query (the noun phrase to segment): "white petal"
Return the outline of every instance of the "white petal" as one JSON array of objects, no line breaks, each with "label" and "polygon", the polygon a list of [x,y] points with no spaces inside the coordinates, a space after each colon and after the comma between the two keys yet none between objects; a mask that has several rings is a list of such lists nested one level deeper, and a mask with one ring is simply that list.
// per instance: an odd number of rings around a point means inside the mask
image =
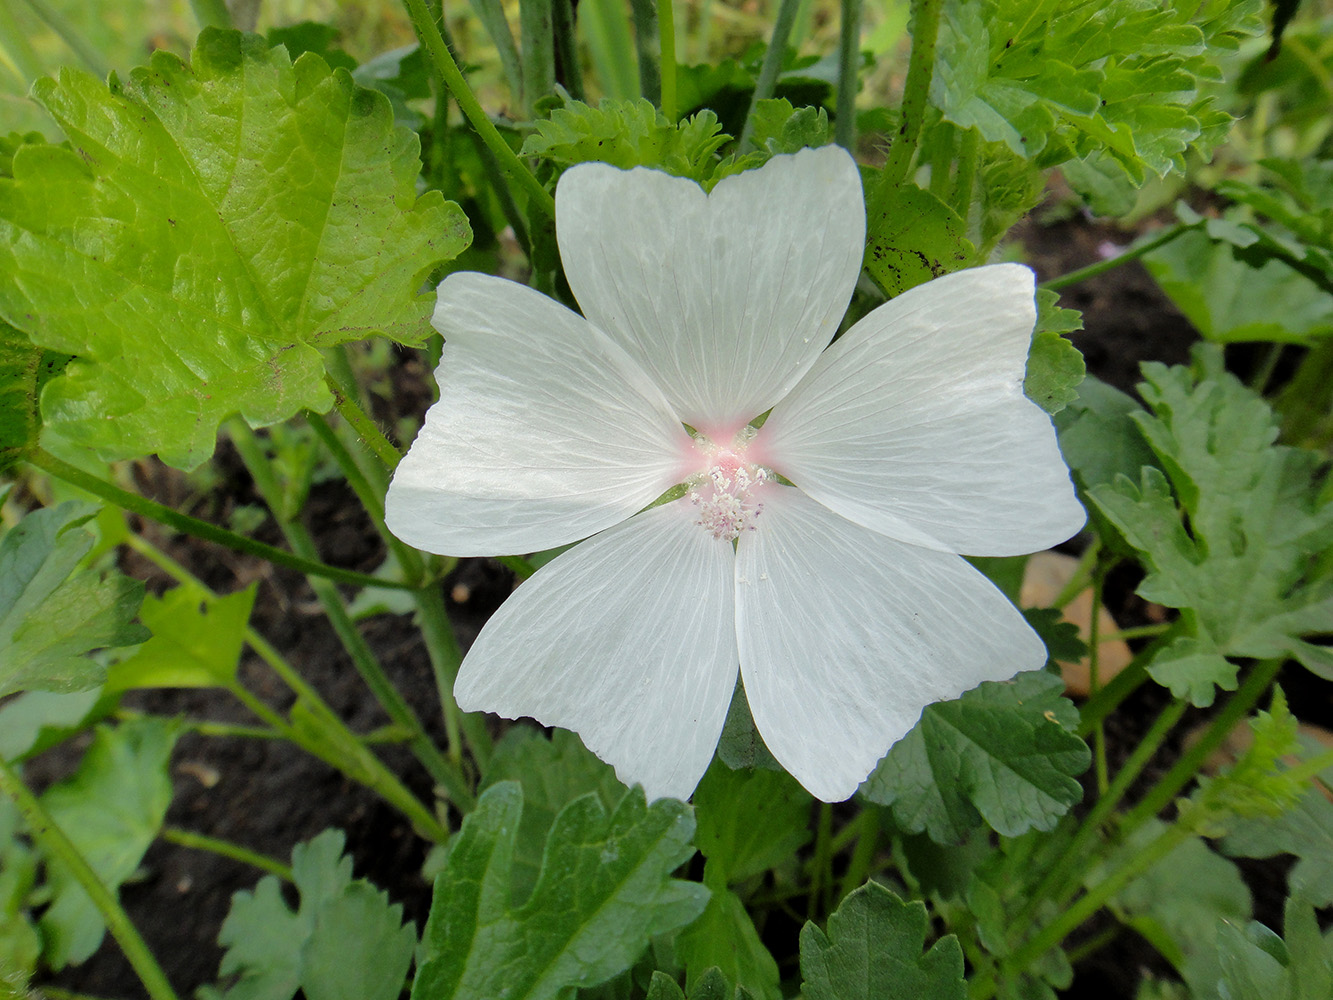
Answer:
[{"label": "white petal", "polygon": [[842,519],[794,488],[770,488],[755,530],[740,536],[736,563],[738,644],[743,682],[755,723],[769,750],[810,793],[828,802],[848,798],[892,744],[910,731],[926,704],[956,697],[984,680],[1000,680],[1043,664],[1044,645],[1006,598],[961,557],[899,542]]},{"label": "white petal", "polygon": [[586,541],[554,561],[518,588],[486,625],[464,661],[455,685],[455,696],[464,710],[486,710],[511,718],[525,716],[578,732],[587,747],[612,765],[625,784],[642,783],[650,799],[663,796],[688,797],[709,764],[721,732],[737,676],[732,545],[714,539],[693,523],[694,510],[683,500],[656,507]]},{"label": "white petal", "polygon": [[436,375],[441,390],[408,454],[398,466],[386,498],[386,523],[397,536],[421,549],[454,555],[492,555],[540,550],[588,536],[633,514],[682,478],[681,459],[691,452],[690,440],[658,390],[623,351],[576,314],[526,286],[481,274],[457,273],[442,282],[433,322],[447,340]]},{"label": "white petal", "polygon": [[1002,264],[958,272],[915,287],[874,311],[827,349],[803,381],[773,411],[750,451],[829,508],[858,523],[909,542],[972,555],[1011,555],[1046,548],[1073,535],[1085,522],[1047,414],[1022,394],[1025,364],[1035,318],[1032,272],[1018,265]]},{"label": "white petal", "polygon": [[577,165],[563,175],[556,192],[558,242],[569,284],[588,319],[622,345],[654,378],[684,421],[709,433],[735,430],[773,405],[802,375],[831,338],[846,308],[859,273],[864,247],[864,210],[860,179],[853,159],[837,146],[775,157],[760,169],[725,178],[707,196],[696,183],[642,167],[626,172],[604,164]]}]

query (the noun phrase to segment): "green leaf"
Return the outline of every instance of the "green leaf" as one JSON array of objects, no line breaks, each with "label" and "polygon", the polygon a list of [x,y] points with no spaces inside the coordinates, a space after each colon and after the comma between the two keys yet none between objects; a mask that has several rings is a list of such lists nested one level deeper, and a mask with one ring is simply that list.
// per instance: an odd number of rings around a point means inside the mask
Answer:
[{"label": "green leaf", "polygon": [[1082,790],[1075,777],[1087,767],[1091,756],[1086,744],[1070,731],[1077,725],[1077,711],[1063,695],[1061,679],[1041,671],[1029,671],[1007,682],[986,682],[956,700],[928,705],[914,729],[893,747],[862,786],[862,794],[871,801],[890,806],[896,823],[909,833],[925,831],[939,843],[959,842],[983,820],[999,833],[1012,838],[1030,829],[1048,830],[1081,798]]},{"label": "green leaf", "polygon": [[511,864],[524,802],[520,785],[504,781],[487,789],[451,844],[445,869],[437,876],[412,996],[416,1000],[487,1000],[501,995],[510,1000],[541,1000],[565,996],[570,987],[595,985],[630,967],[652,937],[691,922],[705,907],[708,892],[703,886],[671,879],[670,873],[690,857],[693,822],[688,805],[666,798],[647,806],[641,788],[628,791],[610,814],[593,793],[573,801],[559,814],[549,836],[541,872],[530,898],[516,906],[511,894]]},{"label": "green leaf", "polygon": [[1079,396],[1078,387],[1087,374],[1082,354],[1062,334],[1083,329],[1081,314],[1076,310],[1058,307],[1058,294],[1045,289],[1037,289],[1038,318],[1028,357],[1024,388],[1025,395],[1050,414],[1058,413]]},{"label": "green leaf", "polygon": [[417,198],[418,140],[393,124],[388,101],[310,53],[292,63],[282,47],[272,49],[259,37],[208,28],[200,37],[188,66],[164,50],[113,88],[82,72],[68,69],[35,85],[33,93],[69,136],[72,148],[26,145],[13,156],[13,180],[0,180],[0,267],[16,279],[0,285],[0,315],[42,346],[78,356],[42,395],[43,416],[63,435],[112,459],[155,451],[170,464],[192,469],[212,453],[219,420],[238,412],[254,426],[281,422],[305,407],[322,412],[331,407],[319,349],[381,332],[405,344],[418,344],[427,333],[431,298],[417,294],[430,269],[464,249],[470,237],[463,213],[434,191]]},{"label": "green leaf", "polygon": [[1188,368],[1145,364],[1141,393],[1153,411],[1132,415],[1166,473],[1145,467],[1137,484],[1124,477],[1089,490],[1091,499],[1136,551],[1149,571],[1138,591],[1145,599],[1182,610],[1186,634],[1171,645],[1149,669],[1160,682],[1201,705],[1211,703],[1214,684],[1234,686],[1235,669],[1222,658],[1291,656],[1325,676],[1333,676],[1333,654],[1302,636],[1326,631],[1333,616],[1333,572],[1313,559],[1333,543],[1333,498],[1324,487],[1327,476],[1315,454],[1276,444],[1277,424],[1266,402],[1219,367],[1216,355],[1204,352],[1198,378]]},{"label": "green leaf", "polygon": [[1310,787],[1293,808],[1276,817],[1254,818],[1235,822],[1221,844],[1222,850],[1233,856],[1264,858],[1283,853],[1294,855],[1297,860],[1288,875],[1289,892],[1320,906],[1333,905],[1333,804],[1318,788]]},{"label": "green leaf", "polygon": [[100,689],[66,693],[29,691],[7,700],[0,708],[0,759],[15,761],[25,759],[52,747],[89,725],[104,713],[109,703],[102,701]]},{"label": "green leaf", "polygon": [[925,905],[918,901],[905,902],[879,884],[871,881],[848,895],[830,918],[827,935],[808,922],[800,935],[800,955],[804,1000],[963,1000],[967,995],[963,974],[963,955],[957,939],[951,935],[937,941],[922,955],[929,923]]},{"label": "green leaf", "polygon": [[[40,799],[56,825],[62,830],[106,886],[114,892],[136,869],[163,822],[173,791],[167,765],[179,730],[174,722],[145,717],[113,727],[101,726],[94,730],[93,741],[74,775],[48,789]],[[56,858],[47,858],[47,878],[53,901],[40,920],[45,943],[45,960],[54,970],[88,959],[98,947],[105,931],[100,913],[75,878]]]},{"label": "green leaf", "polygon": [[522,156],[541,156],[564,168],[580,162],[605,162],[624,169],[643,165],[701,182],[710,179],[717,164],[716,151],[732,137],[721,132],[717,116],[708,110],[673,124],[647,100],[621,101],[603,100],[597,108],[572,99],[552,111],[549,119],[536,122],[536,132],[528,136],[521,149]]},{"label": "green leaf", "polygon": [[1222,976],[1215,986],[1223,1000],[1323,1000],[1333,994],[1333,961],[1327,941],[1322,939],[1313,909],[1306,901],[1293,897],[1287,901],[1284,913],[1286,942],[1257,921],[1243,926],[1225,922],[1218,928],[1218,949]]},{"label": "green leaf", "polygon": [[41,424],[38,400],[43,387],[52,378],[62,373],[70,357],[36,347],[21,331],[0,319],[0,474],[6,474],[37,443]]},{"label": "green leaf", "polygon": [[247,625],[257,589],[256,585],[230,595],[217,597],[189,584],[169,591],[161,597],[146,597],[139,618],[152,632],[152,637],[133,655],[111,667],[108,672],[107,689],[112,691],[157,687],[180,688],[227,687],[235,682]]},{"label": "green leaf", "polygon": [[[690,990],[688,1000],[732,1000],[753,1000],[750,994],[740,986],[736,988],[734,994],[729,990],[727,981],[719,969],[714,968],[707,971]],[[686,995],[674,979],[660,971],[654,971],[645,1000],[687,1000]]]},{"label": "green leaf", "polygon": [[[1217,343],[1256,341],[1305,344],[1333,332],[1333,300],[1328,292],[1287,262],[1269,254],[1238,248],[1233,241],[1215,239],[1204,229],[1187,232],[1144,256],[1143,263],[1161,288],[1205,339]],[[1273,302],[1282,302],[1281,310],[1272,309]]]},{"label": "green leaf", "polygon": [[1085,489],[1113,482],[1121,474],[1137,480],[1143,466],[1155,464],[1155,458],[1132,414],[1143,410],[1133,398],[1090,375],[1078,385],[1076,397],[1054,419],[1058,431],[1061,451],[1078,484]]},{"label": "green leaf", "polygon": [[68,691],[92,688],[103,682],[104,669],[85,654],[95,649],[133,645],[148,639],[149,631],[131,622],[143,599],[143,584],[114,572],[100,573],[80,568],[80,562],[93,546],[94,538],[80,526],[95,515],[95,509],[85,504],[72,502],[30,513],[0,541],[0,697],[25,689]]},{"label": "green leaf", "polygon": [[964,235],[964,223],[954,210],[926,190],[908,184],[877,193],[867,207],[867,242],[864,266],[877,285],[891,298],[910,288],[963,267],[971,257],[973,248]]},{"label": "green leaf", "polygon": [[804,147],[816,148],[832,143],[833,135],[826,110],[821,107],[804,107],[797,109],[786,98],[760,100],[753,116],[752,142],[772,155],[795,153]]},{"label": "green leaf", "polygon": [[296,912],[285,902],[279,881],[271,875],[259,881],[254,892],[237,891],[218,940],[227,950],[220,967],[221,976],[240,975],[239,979],[224,995],[227,1000],[290,1000],[300,988],[307,1000],[395,1000],[401,993],[417,942],[413,926],[402,922],[402,908],[365,880],[352,880],[352,858],[343,855],[344,837],[339,830],[326,830],[310,841],[296,846],[292,853],[293,878],[300,898]]},{"label": "green leaf", "polygon": [[736,883],[759,874],[788,860],[810,837],[808,826],[812,797],[786,772],[733,770],[716,759],[704,775],[693,797],[697,822],[696,843],[723,884]]},{"label": "green leaf", "polygon": [[743,682],[738,676],[737,683],[720,738],[717,753],[718,758],[734,770],[762,769],[776,771],[785,771],[768,750],[754,723],[743,688]]},{"label": "green leaf", "polygon": [[[1248,921],[1252,908],[1250,893],[1236,866],[1209,848],[1202,839],[1195,837],[1187,839],[1143,874],[1117,893],[1109,905],[1118,919],[1147,939],[1183,975],[1188,968],[1190,980],[1207,979],[1210,964],[1214,969],[1217,921]],[[1136,829],[1105,861],[1089,871],[1084,883],[1089,889],[1132,860],[1167,827],[1154,818]]]},{"label": "green leaf", "polygon": [[1049,166],[1101,152],[1138,184],[1149,171],[1160,175],[1184,169],[1184,152],[1192,147],[1205,152],[1223,136],[1228,119],[1213,108],[1204,84],[1219,78],[1218,55],[1236,47],[1239,38],[1263,32],[1260,0],[1226,4],[1158,5],[1126,0],[1070,5],[1053,0],[989,0],[983,4],[957,0],[944,6],[930,102],[960,128],[976,127],[987,141],[1005,143],[1013,152]]},{"label": "green leaf", "polygon": [[614,769],[586,749],[577,734],[563,729],[554,729],[550,737],[525,726],[509,729],[495,748],[481,786],[482,791],[500,782],[513,781],[522,785],[524,803],[511,863],[513,877],[512,899],[526,900],[537,882],[548,837],[559,813],[571,802],[589,793],[595,793],[608,812],[618,804],[628,789],[616,778]]},{"label": "green leaf", "polygon": [[719,879],[706,872],[705,881],[712,894],[704,911],[696,920],[677,934],[675,942],[676,956],[686,966],[691,996],[708,993],[706,985],[710,977],[721,980],[720,989],[711,990],[722,998],[730,997],[734,987],[743,988],[757,1000],[782,1000],[778,964],[761,940],[751,917],[740,898]]}]

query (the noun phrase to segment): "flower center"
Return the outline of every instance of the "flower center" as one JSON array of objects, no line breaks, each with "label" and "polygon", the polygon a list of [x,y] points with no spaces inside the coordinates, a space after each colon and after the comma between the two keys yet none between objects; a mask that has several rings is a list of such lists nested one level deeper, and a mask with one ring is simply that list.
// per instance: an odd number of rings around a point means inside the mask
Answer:
[{"label": "flower center", "polygon": [[743,447],[735,451],[722,449],[711,452],[709,465],[706,470],[689,480],[688,496],[698,515],[695,522],[716,539],[734,541],[743,531],[754,530],[754,521],[762,511],[761,488],[771,479],[766,469],[743,461]]}]

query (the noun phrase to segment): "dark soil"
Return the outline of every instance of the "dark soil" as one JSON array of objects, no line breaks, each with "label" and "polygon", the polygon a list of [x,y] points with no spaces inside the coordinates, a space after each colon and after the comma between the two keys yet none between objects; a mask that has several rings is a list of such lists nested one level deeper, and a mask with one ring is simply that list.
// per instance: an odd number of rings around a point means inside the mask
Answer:
[{"label": "dark soil", "polygon": [[[369,793],[287,743],[185,735],[172,758],[175,794],[167,823],[216,836],[286,861],[293,845],[331,826],[345,830],[358,877],[368,877],[405,907],[405,916],[422,925],[429,905],[429,887],[419,874],[425,849],[398,814]],[[301,576],[184,537],[168,538],[151,523],[145,530],[193,572],[224,593],[260,581],[253,624],[289,658],[355,730],[364,731],[388,722],[355,672]],[[126,907],[182,997],[217,979],[221,950],[215,941],[234,892],[254,886],[257,873],[244,865],[158,840],[145,858],[139,878],[121,892]],[[1086,329],[1073,337],[1093,374],[1131,391],[1141,359],[1184,362],[1195,336],[1138,265],[1129,265],[1068,290],[1063,303],[1082,310]],[[353,496],[339,483],[315,487],[306,517],[327,561],[367,572],[377,565],[383,552]],[[428,662],[409,620],[381,615],[363,625],[365,636],[408,700],[428,722],[439,718],[437,695]],[[1078,219],[1023,229],[1021,237],[1039,277],[1048,278],[1100,259],[1106,243],[1127,244],[1132,236]],[[510,590],[509,574],[488,560],[463,560],[445,584],[451,613],[465,646]],[[1126,933],[1086,965],[1071,994],[1084,998],[1131,996],[1142,967],[1168,974],[1155,950]],[[68,989],[109,998],[143,997],[142,987],[110,938],[90,961],[45,980]],[[131,708],[192,718],[253,723],[244,709],[224,694],[202,691],[158,691],[126,699]],[[235,506],[260,503],[241,464],[224,444],[215,463],[224,481],[190,511],[220,523]],[[403,356],[394,379],[395,394],[376,415],[388,427],[401,416],[419,416],[431,400],[429,382],[419,358]],[[1112,762],[1128,754],[1159,708],[1151,684],[1116,716],[1110,731]],[[177,474],[145,462],[138,470],[143,491],[168,503],[184,502],[189,492]],[[243,664],[242,677],[257,695],[282,708],[286,689],[252,655]],[[36,763],[28,774],[42,784],[70,768],[84,744],[75,744]],[[418,794],[429,795],[429,780],[406,751],[390,749],[384,757]],[[127,557],[125,569],[161,590],[168,581],[143,560]],[[1268,892],[1262,909],[1280,908],[1280,875],[1276,894]],[[282,542],[271,521],[259,533],[274,545]],[[1121,597],[1126,606],[1133,604],[1132,581]],[[1155,765],[1157,775],[1171,763],[1169,757]],[[1271,884],[1271,868],[1256,877]]]}]

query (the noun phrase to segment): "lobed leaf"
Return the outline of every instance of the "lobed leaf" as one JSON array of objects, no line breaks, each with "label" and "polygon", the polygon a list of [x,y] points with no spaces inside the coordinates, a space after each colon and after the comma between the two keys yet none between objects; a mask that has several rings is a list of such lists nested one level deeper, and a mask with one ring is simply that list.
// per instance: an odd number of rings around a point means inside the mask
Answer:
[{"label": "lobed leaf", "polygon": [[426,336],[431,299],[417,294],[431,269],[460,252],[471,238],[462,211],[433,192],[417,197],[418,140],[393,123],[388,101],[310,53],[294,61],[259,37],[207,28],[199,38],[189,65],[162,50],[126,81],[107,84],[75,69],[36,83],[33,94],[69,136],[69,147],[23,145],[13,154],[13,179],[0,179],[0,267],[10,278],[0,284],[0,316],[43,347],[78,356],[43,392],[43,416],[63,435],[112,459],[157,452],[167,463],[190,469],[211,455],[219,421],[237,411],[255,427],[283,421],[305,407],[323,412],[331,406],[319,349],[379,332],[410,345]]},{"label": "lobed leaf", "polygon": [[1234,688],[1235,668],[1225,657],[1291,656],[1323,676],[1333,676],[1333,657],[1327,648],[1303,638],[1333,628],[1333,573],[1315,559],[1333,543],[1333,498],[1322,488],[1327,476],[1314,454],[1276,444],[1276,420],[1264,400],[1203,357],[1205,369],[1197,380],[1188,368],[1146,364],[1141,392],[1153,411],[1131,414],[1166,474],[1155,467],[1144,468],[1137,484],[1124,477],[1090,489],[1088,496],[1139,554],[1149,571],[1138,592],[1145,598],[1183,611],[1186,634],[1168,646],[1149,668],[1155,679],[1202,706],[1211,703],[1215,685]]},{"label": "lobed leaf", "polygon": [[927,832],[937,843],[958,843],[983,820],[999,833],[1012,837],[1034,828],[1048,831],[1083,794],[1075,777],[1088,766],[1090,755],[1087,745],[1071,731],[1077,723],[1077,710],[1062,696],[1063,685],[1058,676],[1030,670],[1007,682],[986,682],[956,700],[928,705],[917,725],[889,751],[860,789],[866,799],[891,807],[895,821],[907,832]]},{"label": "lobed leaf", "polygon": [[161,597],[147,596],[140,612],[140,620],[152,630],[152,636],[133,655],[112,666],[108,673],[108,689],[114,691],[153,687],[185,688],[218,686],[227,687],[235,682],[247,626],[257,589],[255,585],[231,595],[216,597],[190,584],[172,589]]},{"label": "lobed leaf", "polygon": [[307,843],[297,844],[292,853],[293,880],[300,899],[294,912],[284,899],[279,881],[271,875],[261,880],[253,892],[237,892],[218,939],[225,949],[220,975],[240,977],[225,993],[210,991],[213,996],[233,1000],[291,1000],[299,988],[307,1000],[396,1000],[402,990],[417,942],[414,926],[402,922],[402,908],[367,881],[352,879],[352,860],[343,854],[344,836],[339,830],[326,830]]},{"label": "lobed leaf", "polygon": [[485,791],[452,842],[444,870],[437,876],[412,996],[416,1000],[486,1000],[502,995],[508,1000],[544,1000],[565,996],[572,987],[595,985],[630,967],[652,936],[680,927],[697,917],[708,901],[705,887],[672,879],[669,874],[694,852],[689,842],[694,826],[688,805],[666,798],[647,806],[641,789],[630,790],[609,814],[594,793],[578,798],[562,810],[551,829],[539,877],[530,897],[517,906],[511,894],[511,866],[523,808],[523,790],[516,782],[499,782]]},{"label": "lobed leaf", "polygon": [[70,502],[30,513],[0,541],[0,697],[22,690],[71,691],[88,689],[103,683],[104,668],[86,655],[96,649],[134,645],[148,639],[148,630],[131,622],[143,600],[143,584],[115,572],[101,573],[79,567],[93,545],[94,537],[80,526],[96,514],[90,505]]},{"label": "lobed leaf", "polygon": [[619,101],[605,99],[596,107],[572,99],[552,111],[549,118],[536,122],[536,132],[528,136],[520,151],[522,155],[541,156],[564,168],[579,162],[605,162],[624,169],[642,165],[701,182],[711,179],[717,162],[716,151],[732,137],[721,132],[717,116],[707,109],[677,123],[672,123],[646,99]]},{"label": "lobed leaf", "polygon": [[964,128],[977,128],[985,141],[1005,143],[1014,153],[1048,166],[1101,154],[1139,185],[1148,174],[1183,170],[1186,149],[1208,150],[1223,137],[1230,118],[1213,107],[1203,85],[1220,77],[1218,55],[1237,46],[1238,39],[1263,32],[1260,0],[1227,4],[1159,5],[1127,0],[1069,5],[1053,0],[989,0],[981,4],[956,0],[944,7],[930,99],[948,120]]},{"label": "lobed leaf", "polygon": [[919,901],[905,902],[876,882],[869,882],[847,896],[830,918],[827,934],[807,922],[800,935],[800,957],[804,1000],[963,1000],[968,995],[963,976],[963,951],[953,935],[938,940],[922,955],[929,922],[925,906]]}]

